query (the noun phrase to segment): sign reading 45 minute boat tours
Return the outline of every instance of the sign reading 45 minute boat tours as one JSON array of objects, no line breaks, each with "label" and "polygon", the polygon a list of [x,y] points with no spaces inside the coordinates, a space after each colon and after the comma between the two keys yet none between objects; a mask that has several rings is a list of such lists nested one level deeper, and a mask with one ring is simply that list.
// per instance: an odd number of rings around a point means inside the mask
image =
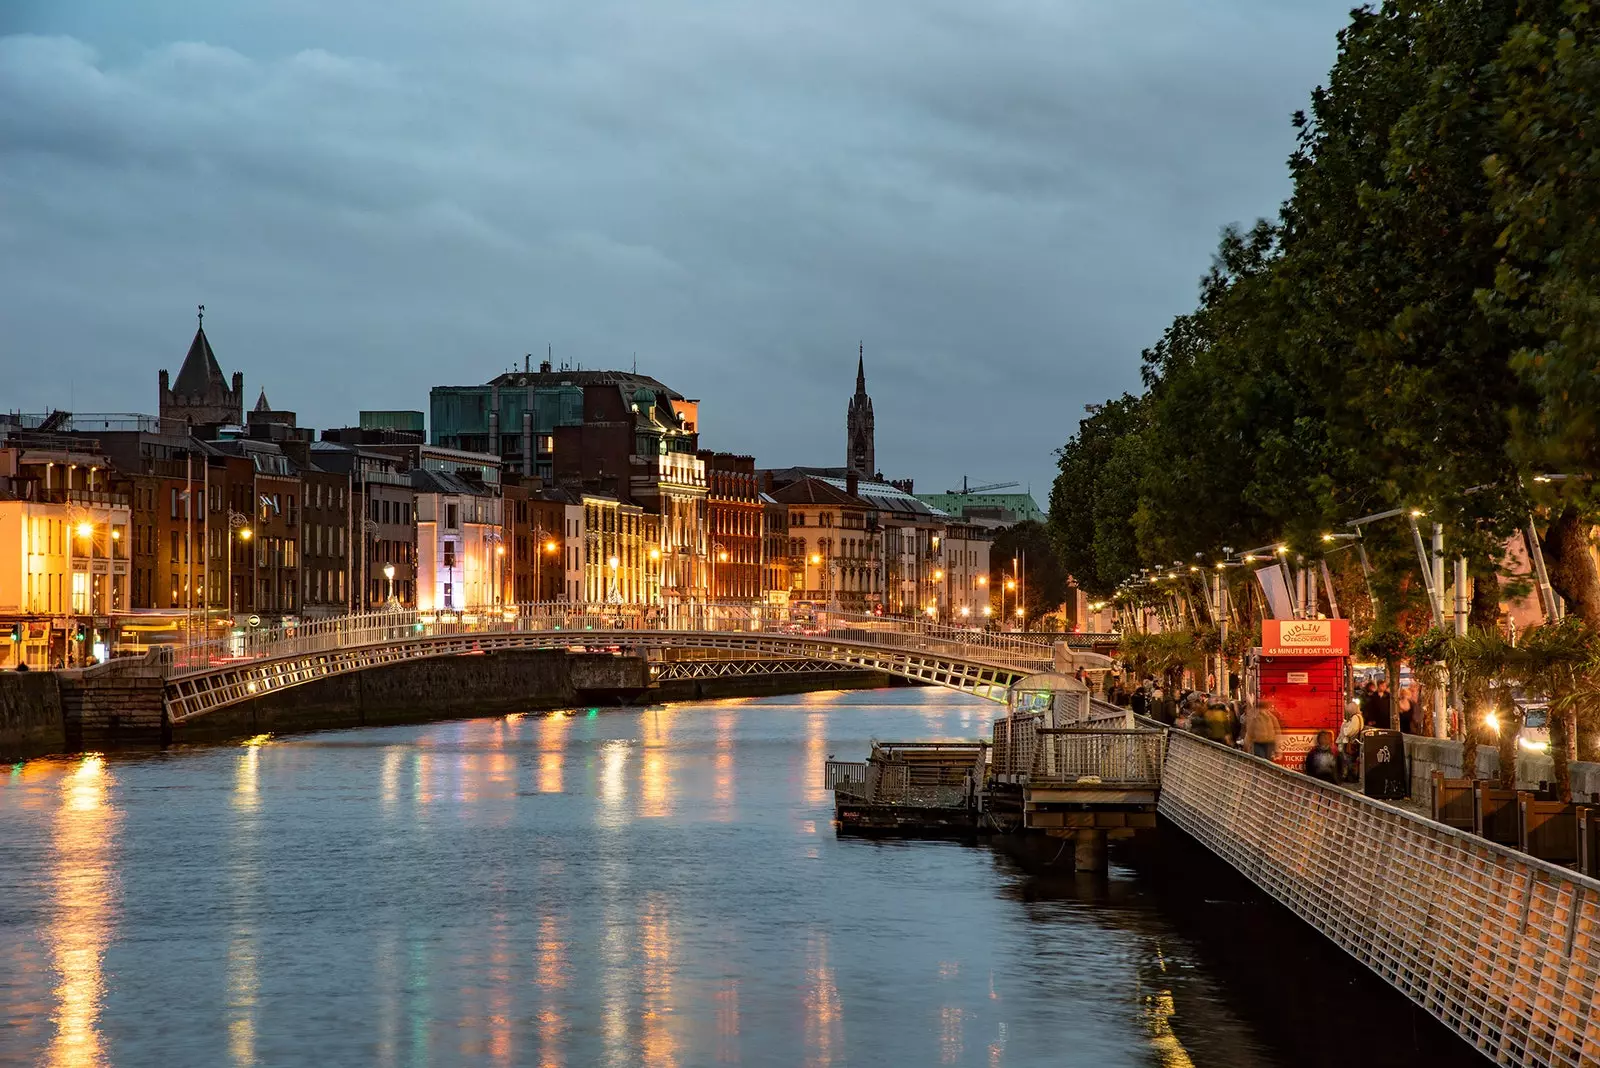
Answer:
[{"label": "sign reading 45 minute boat tours", "polygon": [[1344,656],[1349,654],[1349,621],[1344,619],[1286,620],[1268,619],[1262,622],[1262,656]]}]

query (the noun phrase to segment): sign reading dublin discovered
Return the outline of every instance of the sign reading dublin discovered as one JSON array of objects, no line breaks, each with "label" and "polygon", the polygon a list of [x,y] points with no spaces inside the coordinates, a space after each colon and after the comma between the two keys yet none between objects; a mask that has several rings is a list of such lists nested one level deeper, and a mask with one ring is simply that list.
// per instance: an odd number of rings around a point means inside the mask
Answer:
[{"label": "sign reading dublin discovered", "polygon": [[1349,653],[1349,621],[1344,619],[1287,620],[1263,619],[1262,644],[1261,651],[1264,656],[1342,656]]}]

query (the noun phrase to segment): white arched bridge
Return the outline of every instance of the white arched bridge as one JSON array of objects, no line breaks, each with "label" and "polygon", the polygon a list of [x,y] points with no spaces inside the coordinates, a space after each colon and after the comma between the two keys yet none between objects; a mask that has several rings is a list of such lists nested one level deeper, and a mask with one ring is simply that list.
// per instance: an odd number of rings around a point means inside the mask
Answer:
[{"label": "white arched bridge", "polygon": [[[411,660],[506,650],[601,650],[632,653],[657,661],[684,654],[823,663],[841,668],[872,670],[957,690],[1002,703],[1017,680],[1055,667],[1054,647],[1047,640],[897,618],[826,612],[803,624],[780,619],[771,610],[747,605],[699,605],[669,613],[605,606],[541,603],[455,612],[384,611],[239,633],[215,641],[173,648],[164,659],[165,699],[170,719],[176,724],[269,693],[326,678]],[[1087,644],[1093,636],[1075,636],[1074,644]]]}]

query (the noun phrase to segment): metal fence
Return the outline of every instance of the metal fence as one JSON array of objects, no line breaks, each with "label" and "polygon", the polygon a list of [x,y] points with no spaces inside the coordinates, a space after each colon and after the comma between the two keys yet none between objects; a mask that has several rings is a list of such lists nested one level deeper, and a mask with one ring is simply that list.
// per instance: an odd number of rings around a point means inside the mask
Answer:
[{"label": "metal fence", "polygon": [[1056,781],[1075,782],[1085,778],[1093,778],[1107,784],[1156,785],[1160,783],[1166,731],[1137,729],[1040,728],[1029,781]]},{"label": "metal fence", "polygon": [[830,761],[825,762],[824,779],[824,788],[832,790],[842,784],[864,787],[867,776],[867,762]]},{"label": "metal fence", "polygon": [[1600,882],[1188,734],[1171,734],[1158,810],[1499,1065],[1520,1066],[1600,1065]]}]

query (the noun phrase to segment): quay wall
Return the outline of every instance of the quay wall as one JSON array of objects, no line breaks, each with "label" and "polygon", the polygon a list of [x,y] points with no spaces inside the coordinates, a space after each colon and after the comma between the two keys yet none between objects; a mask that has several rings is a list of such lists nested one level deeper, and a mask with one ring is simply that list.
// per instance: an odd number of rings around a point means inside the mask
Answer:
[{"label": "quay wall", "polygon": [[65,722],[61,707],[59,686],[53,672],[0,672],[0,762],[8,762],[33,756],[66,750]]},{"label": "quay wall", "polygon": [[[1441,770],[1447,778],[1497,778],[1499,773],[1499,753],[1494,747],[1480,745],[1477,754],[1477,774],[1473,776],[1463,774],[1464,743],[1457,741],[1405,735],[1405,743],[1411,799],[1427,804],[1432,796],[1432,772]],[[1537,790],[1542,784],[1554,783],[1554,761],[1549,755],[1519,751],[1516,762],[1517,789]],[[1572,762],[1569,767],[1573,801],[1583,803],[1600,803],[1600,763]]]},{"label": "quay wall", "polygon": [[1600,1064],[1600,882],[1349,791],[1335,787],[1186,733],[1170,732],[1159,804],[1161,814],[1497,1064],[1509,1066],[1572,1066]]}]

